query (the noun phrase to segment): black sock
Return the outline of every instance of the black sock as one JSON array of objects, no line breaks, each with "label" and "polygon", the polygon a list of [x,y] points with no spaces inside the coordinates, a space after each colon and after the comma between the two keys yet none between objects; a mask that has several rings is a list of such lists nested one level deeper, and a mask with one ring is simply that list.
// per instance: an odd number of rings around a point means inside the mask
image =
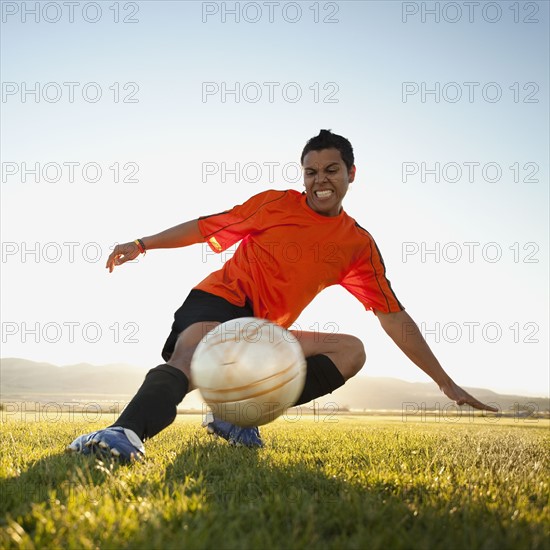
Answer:
[{"label": "black sock", "polygon": [[346,381],[331,359],[325,355],[316,355],[306,358],[307,366],[306,378],[304,388],[295,405],[300,405],[308,402],[316,398],[327,394],[342,386]]},{"label": "black sock", "polygon": [[112,426],[119,426],[133,430],[142,441],[152,437],[173,422],[177,413],[177,405],[182,401],[188,390],[189,384],[187,376],[180,370],[167,364],[163,364],[152,369],[148,372],[142,385],[137,393]]}]

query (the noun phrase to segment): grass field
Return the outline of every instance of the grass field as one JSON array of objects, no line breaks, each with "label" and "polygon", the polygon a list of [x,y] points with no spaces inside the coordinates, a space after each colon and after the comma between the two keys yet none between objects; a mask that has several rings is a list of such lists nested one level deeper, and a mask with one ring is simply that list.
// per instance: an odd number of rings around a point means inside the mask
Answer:
[{"label": "grass field", "polygon": [[212,439],[200,427],[200,416],[179,416],[176,423],[146,444],[147,458],[143,464],[121,465],[63,453],[64,446],[75,436],[107,425],[111,419],[93,423],[74,417],[53,422],[4,419],[1,424],[0,491],[0,548],[367,548],[371,549],[418,548],[507,548],[522,549],[548,548],[550,534],[549,467],[550,434],[548,420],[525,422],[501,419],[452,422],[402,422],[400,418],[336,417],[327,422],[311,417],[295,422],[279,420],[261,429],[267,447],[258,451],[229,447],[225,441]]}]

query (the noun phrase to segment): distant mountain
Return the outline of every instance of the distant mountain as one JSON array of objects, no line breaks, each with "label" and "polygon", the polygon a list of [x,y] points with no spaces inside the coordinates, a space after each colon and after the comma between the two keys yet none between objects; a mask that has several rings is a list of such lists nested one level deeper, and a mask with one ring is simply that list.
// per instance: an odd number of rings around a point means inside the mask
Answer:
[{"label": "distant mountain", "polygon": [[[11,401],[46,402],[117,402],[126,403],[131,399],[141,385],[148,370],[125,364],[111,364],[98,366],[85,363],[62,366],[16,358],[1,358],[0,363],[0,400],[4,402]],[[194,390],[185,399],[181,407],[201,410],[202,400],[198,392]]]},{"label": "distant mountain", "polygon": [[[141,385],[147,370],[124,364],[114,364],[99,366],[83,363],[61,367],[56,365],[15,358],[2,358],[0,362],[0,397],[3,402],[11,401],[64,402],[89,400],[104,401],[128,401]],[[317,400],[319,407],[328,411],[337,410],[376,410],[419,411],[426,409],[452,410],[454,406],[440,391],[434,383],[412,383],[397,379],[358,376],[333,393]],[[498,405],[503,412],[519,409],[542,412],[550,410],[550,400],[543,397],[539,398],[511,395],[501,395],[487,389],[475,388],[464,388],[480,400]],[[183,408],[201,409],[202,401],[199,393],[195,391],[186,397],[181,406]]]},{"label": "distant mountain", "polygon": [[70,394],[81,395],[127,395],[134,394],[147,371],[129,365],[119,364],[96,366],[85,363],[61,367],[47,363],[39,363],[23,359],[7,358],[0,360],[0,383],[1,395],[4,400],[8,397],[30,397],[36,395],[48,396],[53,394],[66,396]]},{"label": "distant mountain", "polygon": [[[408,411],[413,415],[415,411],[428,410],[453,411],[457,406],[445,396],[434,382],[422,383],[414,383],[392,378],[363,377],[359,376],[352,379],[348,383],[331,394],[319,399],[320,406],[327,408],[330,402],[336,403],[340,408],[354,410],[389,410]],[[464,389],[481,401],[498,407],[503,412],[522,410],[534,412],[544,412],[550,410],[550,399],[542,397],[537,398],[515,395],[502,395],[488,389],[464,387]]]}]

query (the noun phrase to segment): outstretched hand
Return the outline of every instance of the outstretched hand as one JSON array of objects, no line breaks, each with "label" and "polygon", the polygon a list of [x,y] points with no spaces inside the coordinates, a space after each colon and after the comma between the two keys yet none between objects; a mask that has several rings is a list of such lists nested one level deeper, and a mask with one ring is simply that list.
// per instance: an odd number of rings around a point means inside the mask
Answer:
[{"label": "outstretched hand", "polygon": [[498,412],[498,409],[492,406],[482,403],[451,380],[440,387],[441,391],[458,405],[462,405],[467,404],[476,409],[494,412]]},{"label": "outstretched hand", "polygon": [[140,252],[139,248],[135,242],[130,242],[116,245],[113,251],[109,256],[106,263],[106,267],[110,273],[113,271],[114,267],[122,264],[126,262],[134,259],[139,256]]}]

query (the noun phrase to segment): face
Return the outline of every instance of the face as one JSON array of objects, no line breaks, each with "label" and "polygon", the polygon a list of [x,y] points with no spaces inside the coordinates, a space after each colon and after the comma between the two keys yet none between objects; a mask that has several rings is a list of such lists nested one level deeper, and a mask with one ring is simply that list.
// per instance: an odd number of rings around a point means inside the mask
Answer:
[{"label": "face", "polygon": [[304,180],[307,204],[316,212],[325,216],[338,216],[342,207],[342,202],[348,190],[349,184],[354,181],[356,167],[352,166],[349,173],[339,151],[334,148],[317,151],[311,151],[305,155],[303,162]]}]

